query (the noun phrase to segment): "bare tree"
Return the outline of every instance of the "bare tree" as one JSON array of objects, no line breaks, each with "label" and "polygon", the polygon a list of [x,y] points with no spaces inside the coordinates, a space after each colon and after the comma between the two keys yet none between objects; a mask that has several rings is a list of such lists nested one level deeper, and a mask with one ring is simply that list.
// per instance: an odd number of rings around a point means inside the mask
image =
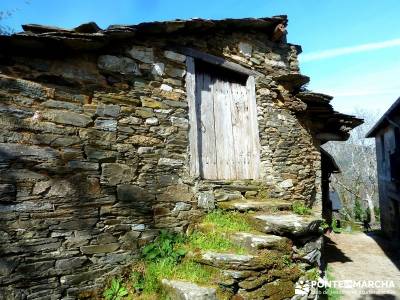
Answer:
[{"label": "bare tree", "polygon": [[364,119],[365,123],[353,130],[349,139],[345,142],[330,142],[323,146],[335,159],[341,170],[341,173],[332,175],[332,185],[341,197],[345,209],[343,212],[348,218],[361,220],[368,218],[371,223],[376,223],[376,209],[378,206],[378,190],[376,165],[375,142],[373,139],[365,139],[365,136],[368,131],[375,123],[380,116],[373,112],[357,109],[353,114]]},{"label": "bare tree", "polygon": [[[14,31],[10,26],[4,24],[4,20],[5,20],[13,16],[19,9],[20,8],[15,8],[13,9],[0,11],[0,35],[9,35],[15,32]],[[22,1],[27,5],[31,3],[31,0],[26,0]]]}]

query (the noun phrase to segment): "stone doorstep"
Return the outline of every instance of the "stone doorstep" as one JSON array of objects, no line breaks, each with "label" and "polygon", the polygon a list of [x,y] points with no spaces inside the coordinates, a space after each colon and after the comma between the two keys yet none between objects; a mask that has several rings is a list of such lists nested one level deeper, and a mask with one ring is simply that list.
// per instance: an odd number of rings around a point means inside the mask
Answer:
[{"label": "stone doorstep", "polygon": [[190,282],[171,280],[163,279],[162,284],[164,288],[167,292],[171,299],[176,300],[217,300],[216,293],[216,289],[208,287],[202,287]]},{"label": "stone doorstep", "polygon": [[258,211],[289,210],[291,209],[292,205],[291,203],[283,200],[278,200],[274,199],[270,200],[250,200],[246,199],[244,200],[235,200],[220,202],[218,203],[218,207],[225,210],[236,210],[241,212],[252,211]]},{"label": "stone doorstep", "polygon": [[261,233],[257,234],[244,232],[238,232],[231,235],[229,238],[239,245],[247,249],[252,250],[267,249],[271,249],[278,246],[280,243],[289,242],[287,238],[275,235],[269,234],[265,234]]},{"label": "stone doorstep", "polygon": [[271,233],[284,236],[287,235],[300,237],[301,236],[310,235],[321,234],[320,226],[322,222],[322,220],[312,216],[305,216],[297,215],[293,213],[283,212],[279,214],[263,214],[261,213],[251,216],[251,219],[255,221],[257,229],[265,233]]}]

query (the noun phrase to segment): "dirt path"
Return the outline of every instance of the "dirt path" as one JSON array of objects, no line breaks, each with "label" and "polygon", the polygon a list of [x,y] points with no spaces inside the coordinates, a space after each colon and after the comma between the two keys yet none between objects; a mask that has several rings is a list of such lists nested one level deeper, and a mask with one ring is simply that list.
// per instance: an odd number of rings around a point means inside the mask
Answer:
[{"label": "dirt path", "polygon": [[[358,299],[400,299],[400,247],[389,244],[389,242],[378,236],[373,234],[356,233],[352,234],[332,234],[327,237],[326,250],[326,256],[328,265],[335,280],[342,280],[365,281],[365,285],[370,281],[380,281],[376,284],[383,281],[388,281],[389,288],[376,287],[372,289],[359,287],[350,289],[346,288],[341,289],[343,296],[341,299],[347,300]],[[390,287],[392,281],[396,287]],[[365,295],[366,291],[370,295]]]}]

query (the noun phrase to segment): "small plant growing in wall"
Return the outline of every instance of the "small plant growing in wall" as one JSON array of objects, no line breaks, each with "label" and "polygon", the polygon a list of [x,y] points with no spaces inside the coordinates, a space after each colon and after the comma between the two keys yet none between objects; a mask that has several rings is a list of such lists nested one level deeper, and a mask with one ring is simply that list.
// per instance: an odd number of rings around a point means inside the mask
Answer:
[{"label": "small plant growing in wall", "polygon": [[126,288],[124,287],[119,279],[112,279],[110,287],[105,290],[103,294],[104,298],[107,300],[120,300],[124,298],[124,297],[128,295],[128,292]]}]

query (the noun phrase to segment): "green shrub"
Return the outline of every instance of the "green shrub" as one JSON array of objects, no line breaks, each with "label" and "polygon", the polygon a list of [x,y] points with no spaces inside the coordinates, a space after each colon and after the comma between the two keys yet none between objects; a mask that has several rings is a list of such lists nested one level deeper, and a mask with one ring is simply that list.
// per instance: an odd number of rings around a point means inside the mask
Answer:
[{"label": "green shrub", "polygon": [[338,220],[334,219],[332,221],[332,226],[331,226],[334,233],[340,233],[342,232],[342,228],[337,227],[337,221]]},{"label": "green shrub", "polygon": [[147,261],[156,261],[160,259],[167,258],[171,258],[173,261],[178,262],[184,257],[186,252],[185,248],[179,247],[183,243],[185,239],[183,235],[177,234],[162,230],[159,235],[155,240],[155,241],[145,246],[142,250],[142,254],[143,258]]},{"label": "green shrub", "polygon": [[127,290],[122,284],[120,279],[112,279],[110,287],[105,290],[103,294],[104,298],[107,300],[120,300],[129,294]]},{"label": "green shrub", "polygon": [[364,219],[364,211],[362,207],[361,202],[360,203],[359,199],[356,199],[354,203],[354,209],[353,211],[355,220],[358,221],[362,222]]},{"label": "green shrub", "polygon": [[309,207],[306,206],[304,202],[300,201],[294,201],[292,205],[292,211],[297,214],[302,215],[310,215],[312,211]]}]

